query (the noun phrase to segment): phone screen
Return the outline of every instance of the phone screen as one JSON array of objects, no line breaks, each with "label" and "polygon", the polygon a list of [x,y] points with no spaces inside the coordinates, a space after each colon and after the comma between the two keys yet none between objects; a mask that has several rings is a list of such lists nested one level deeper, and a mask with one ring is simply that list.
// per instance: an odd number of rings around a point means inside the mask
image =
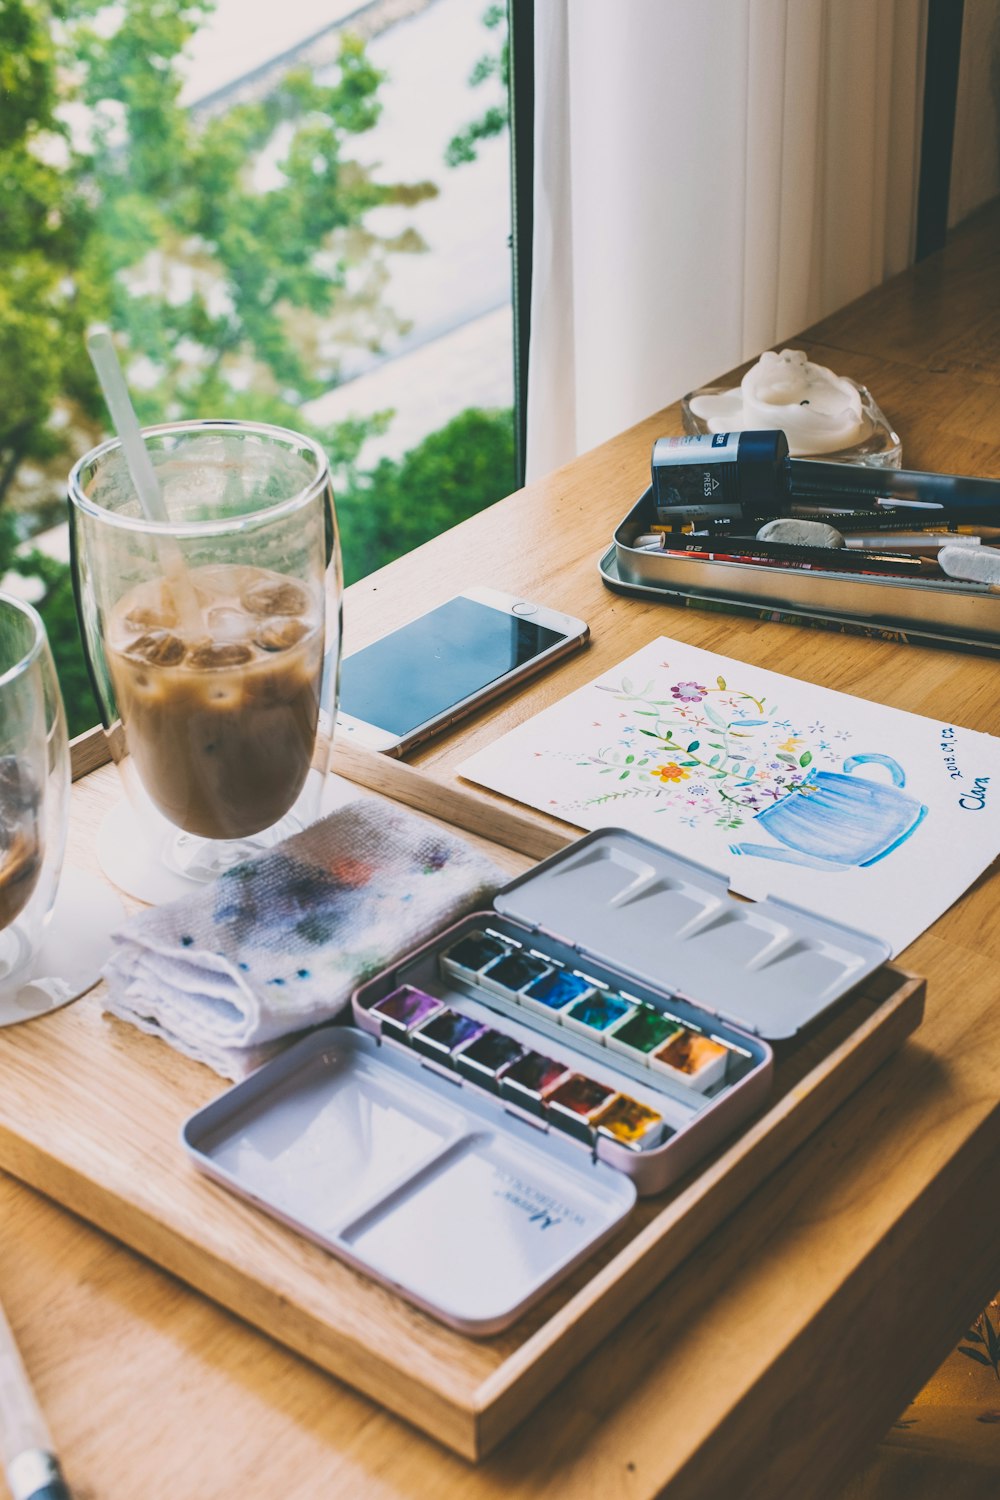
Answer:
[{"label": "phone screen", "polygon": [[567,637],[562,633],[464,597],[457,597],[347,658],[342,662],[340,708],[344,713],[400,736],[407,734]]}]

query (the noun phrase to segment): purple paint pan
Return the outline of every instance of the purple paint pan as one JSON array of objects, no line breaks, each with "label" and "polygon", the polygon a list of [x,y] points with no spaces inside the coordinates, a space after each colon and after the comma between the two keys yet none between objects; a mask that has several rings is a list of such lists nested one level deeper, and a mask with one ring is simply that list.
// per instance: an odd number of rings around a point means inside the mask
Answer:
[{"label": "purple paint pan", "polygon": [[442,1009],[441,1002],[424,991],[408,985],[403,985],[372,1006],[369,1014],[379,1019],[381,1034],[394,1036],[404,1040],[410,1031],[429,1019]]},{"label": "purple paint pan", "polygon": [[483,1035],[488,1028],[482,1023],[451,1009],[443,1009],[418,1030],[411,1032],[409,1040],[414,1049],[450,1066],[454,1066],[454,1054],[460,1049]]}]

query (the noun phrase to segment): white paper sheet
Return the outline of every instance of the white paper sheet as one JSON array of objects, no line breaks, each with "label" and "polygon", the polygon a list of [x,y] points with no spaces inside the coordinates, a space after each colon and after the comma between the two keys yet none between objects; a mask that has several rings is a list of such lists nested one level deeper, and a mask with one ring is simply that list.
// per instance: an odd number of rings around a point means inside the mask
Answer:
[{"label": "white paper sheet", "polygon": [[1000,852],[1000,738],[886,707],[662,638],[473,756],[459,768],[462,776],[584,829],[623,826],[729,875],[732,888],[751,897],[776,896],[888,941],[897,954],[944,912]]}]

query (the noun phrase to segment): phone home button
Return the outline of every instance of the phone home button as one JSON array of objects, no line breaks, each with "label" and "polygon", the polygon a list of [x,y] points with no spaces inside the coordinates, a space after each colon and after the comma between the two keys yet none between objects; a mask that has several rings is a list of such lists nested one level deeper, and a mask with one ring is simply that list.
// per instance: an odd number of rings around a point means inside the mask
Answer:
[{"label": "phone home button", "polygon": [[537,605],[522,601],[512,605],[512,613],[521,616],[530,616],[537,613]]}]

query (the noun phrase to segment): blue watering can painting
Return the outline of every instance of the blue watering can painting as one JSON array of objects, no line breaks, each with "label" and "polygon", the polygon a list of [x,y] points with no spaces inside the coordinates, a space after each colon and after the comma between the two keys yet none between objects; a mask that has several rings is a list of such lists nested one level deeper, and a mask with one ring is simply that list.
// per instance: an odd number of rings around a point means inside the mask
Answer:
[{"label": "blue watering can painting", "polygon": [[[927,807],[902,790],[906,774],[893,758],[876,752],[849,756],[840,772],[815,771],[779,802],[757,814],[754,821],[782,845],[733,844],[730,851],[821,870],[830,870],[869,866],[892,852],[912,834],[927,814]],[[863,764],[876,764],[889,770],[892,784],[855,777],[852,773]]]}]

